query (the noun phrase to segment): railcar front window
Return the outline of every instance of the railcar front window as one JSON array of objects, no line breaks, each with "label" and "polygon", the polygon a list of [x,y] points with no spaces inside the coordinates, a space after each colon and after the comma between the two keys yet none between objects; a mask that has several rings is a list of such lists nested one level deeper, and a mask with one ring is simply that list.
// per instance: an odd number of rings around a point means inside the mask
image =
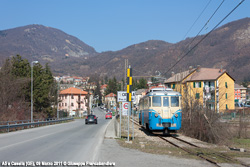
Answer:
[{"label": "railcar front window", "polygon": [[169,97],[163,97],[163,106],[165,107],[169,107]]},{"label": "railcar front window", "polygon": [[152,100],[153,102],[153,107],[161,107],[161,97],[159,96],[153,96]]},{"label": "railcar front window", "polygon": [[179,107],[179,97],[171,97],[171,107]]}]

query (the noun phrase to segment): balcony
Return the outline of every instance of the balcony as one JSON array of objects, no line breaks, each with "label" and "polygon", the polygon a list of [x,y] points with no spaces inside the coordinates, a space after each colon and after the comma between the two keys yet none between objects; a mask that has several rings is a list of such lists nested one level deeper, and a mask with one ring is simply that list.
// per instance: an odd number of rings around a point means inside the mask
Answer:
[{"label": "balcony", "polygon": [[83,103],[83,100],[82,102],[79,98],[76,102],[79,103]]},{"label": "balcony", "polygon": [[205,92],[205,94],[208,93],[213,93],[215,91],[215,87],[211,86],[211,87],[206,86],[203,88],[203,92]]}]

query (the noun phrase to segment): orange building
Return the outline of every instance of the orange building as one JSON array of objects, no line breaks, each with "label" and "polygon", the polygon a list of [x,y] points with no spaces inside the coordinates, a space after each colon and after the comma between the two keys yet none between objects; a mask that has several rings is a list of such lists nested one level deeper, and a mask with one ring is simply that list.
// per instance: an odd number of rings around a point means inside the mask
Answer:
[{"label": "orange building", "polygon": [[248,89],[240,85],[236,84],[234,86],[234,92],[235,102],[245,102],[246,100],[246,90]]}]

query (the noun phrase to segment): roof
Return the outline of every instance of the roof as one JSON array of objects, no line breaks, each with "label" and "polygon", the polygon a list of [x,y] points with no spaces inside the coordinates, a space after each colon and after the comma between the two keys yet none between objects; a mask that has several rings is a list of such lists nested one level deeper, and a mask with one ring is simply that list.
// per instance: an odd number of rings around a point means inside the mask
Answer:
[{"label": "roof", "polygon": [[104,89],[109,85],[105,84],[101,86],[101,89]]},{"label": "roof", "polygon": [[109,94],[104,97],[116,97],[116,94],[112,93]]},{"label": "roof", "polygon": [[147,89],[139,89],[136,91],[136,95],[140,95],[147,92]]},{"label": "roof", "polygon": [[164,86],[151,86],[153,87],[149,87],[148,90],[154,89],[157,88],[161,88],[168,89]]},{"label": "roof", "polygon": [[194,69],[190,70],[189,70],[179,73],[178,73],[167,79],[164,83],[168,83],[179,82],[186,78],[186,77],[194,71],[196,70]]},{"label": "roof", "polygon": [[234,85],[234,89],[248,89],[240,85],[235,83]]},{"label": "roof", "polygon": [[[227,72],[225,71],[227,70],[221,69],[205,68],[200,68],[198,71],[196,68],[196,72],[193,75],[186,79],[188,80],[185,81],[194,81],[211,80],[216,80],[222,75]],[[229,77],[230,77],[234,80],[231,76],[227,73]]]},{"label": "roof", "polygon": [[71,87],[67,89],[61,91],[60,94],[78,94],[81,95],[79,94],[84,95],[88,94],[88,92],[82,90],[74,87]]}]

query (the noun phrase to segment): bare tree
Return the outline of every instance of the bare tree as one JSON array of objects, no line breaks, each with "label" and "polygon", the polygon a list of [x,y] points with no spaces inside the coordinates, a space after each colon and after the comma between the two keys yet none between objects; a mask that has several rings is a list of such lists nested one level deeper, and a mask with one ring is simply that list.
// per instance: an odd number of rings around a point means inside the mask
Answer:
[{"label": "bare tree", "polygon": [[0,98],[0,109],[1,107],[0,114],[0,120],[3,121],[19,120],[23,119],[27,119],[29,115],[28,108],[29,104],[25,103],[25,99],[24,95],[22,91],[22,86],[26,84],[30,81],[28,78],[18,78],[14,77],[11,73],[11,63],[7,60],[6,62],[0,71],[0,93],[1,91]]}]

